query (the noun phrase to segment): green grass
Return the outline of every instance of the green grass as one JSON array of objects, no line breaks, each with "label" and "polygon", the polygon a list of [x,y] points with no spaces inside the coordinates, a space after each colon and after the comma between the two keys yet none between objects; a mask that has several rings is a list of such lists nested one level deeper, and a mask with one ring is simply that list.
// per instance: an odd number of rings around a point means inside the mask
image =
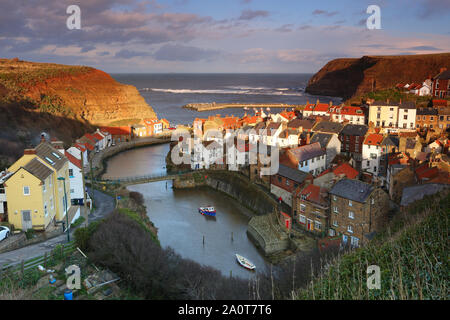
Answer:
[{"label": "green grass", "polygon": [[153,240],[159,245],[160,245],[159,241],[156,236],[146,224],[143,220],[139,213],[136,212],[128,208],[121,208],[117,209],[119,213],[123,214],[130,218],[139,224],[145,231],[149,232]]},{"label": "green grass", "polygon": [[71,228],[75,228],[82,224],[85,220],[86,219],[82,216],[80,216],[75,222],[71,224]]},{"label": "green grass", "polygon": [[[449,299],[448,287],[449,271],[448,242],[450,193],[446,193],[424,198],[407,208],[404,213],[399,213],[391,225],[367,246],[341,256],[324,272],[312,281],[308,288],[300,290],[293,297],[297,299],[442,299]],[[366,270],[369,265],[379,265],[381,273],[381,289],[368,290],[366,285],[367,277]]]}]

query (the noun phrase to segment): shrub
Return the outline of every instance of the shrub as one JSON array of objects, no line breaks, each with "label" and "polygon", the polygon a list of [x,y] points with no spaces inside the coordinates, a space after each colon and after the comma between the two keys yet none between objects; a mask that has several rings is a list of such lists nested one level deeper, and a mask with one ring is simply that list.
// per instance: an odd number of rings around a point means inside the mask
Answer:
[{"label": "shrub", "polygon": [[144,205],[144,198],[142,194],[138,192],[131,191],[130,193],[129,191],[129,197],[133,200],[134,200],[136,204],[141,205],[141,206]]}]

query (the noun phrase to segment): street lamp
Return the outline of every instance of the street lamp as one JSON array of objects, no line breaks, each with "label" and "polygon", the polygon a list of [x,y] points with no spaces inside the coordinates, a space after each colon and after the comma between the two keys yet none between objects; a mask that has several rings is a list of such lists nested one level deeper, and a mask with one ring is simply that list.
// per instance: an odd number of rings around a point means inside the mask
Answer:
[{"label": "street lamp", "polygon": [[64,204],[65,208],[66,222],[67,228],[66,226],[67,233],[67,237],[69,243],[70,241],[69,224],[68,218],[67,205],[67,199],[65,183],[65,178],[63,177],[58,177],[57,180],[63,181],[64,189]]}]

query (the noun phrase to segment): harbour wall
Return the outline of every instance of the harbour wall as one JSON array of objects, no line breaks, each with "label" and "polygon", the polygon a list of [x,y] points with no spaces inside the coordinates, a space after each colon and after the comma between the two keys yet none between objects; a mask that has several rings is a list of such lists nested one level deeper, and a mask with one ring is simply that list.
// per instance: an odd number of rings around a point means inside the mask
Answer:
[{"label": "harbour wall", "polygon": [[210,103],[191,103],[183,106],[183,108],[198,111],[198,112],[215,110],[219,109],[234,108],[297,108],[302,106],[300,105],[294,105],[279,103],[271,103],[263,104],[259,103],[254,104],[242,103],[217,103],[214,102]]}]

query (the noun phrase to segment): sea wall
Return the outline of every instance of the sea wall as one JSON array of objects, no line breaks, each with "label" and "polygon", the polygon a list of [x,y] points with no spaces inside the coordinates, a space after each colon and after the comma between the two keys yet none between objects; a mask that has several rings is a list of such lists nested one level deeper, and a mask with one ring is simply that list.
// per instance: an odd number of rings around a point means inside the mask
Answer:
[{"label": "sea wall", "polygon": [[198,111],[198,112],[230,108],[295,108],[301,105],[292,105],[280,103],[261,103],[257,104],[239,103],[217,103],[213,102],[211,103],[191,103],[183,106],[183,108]]}]

